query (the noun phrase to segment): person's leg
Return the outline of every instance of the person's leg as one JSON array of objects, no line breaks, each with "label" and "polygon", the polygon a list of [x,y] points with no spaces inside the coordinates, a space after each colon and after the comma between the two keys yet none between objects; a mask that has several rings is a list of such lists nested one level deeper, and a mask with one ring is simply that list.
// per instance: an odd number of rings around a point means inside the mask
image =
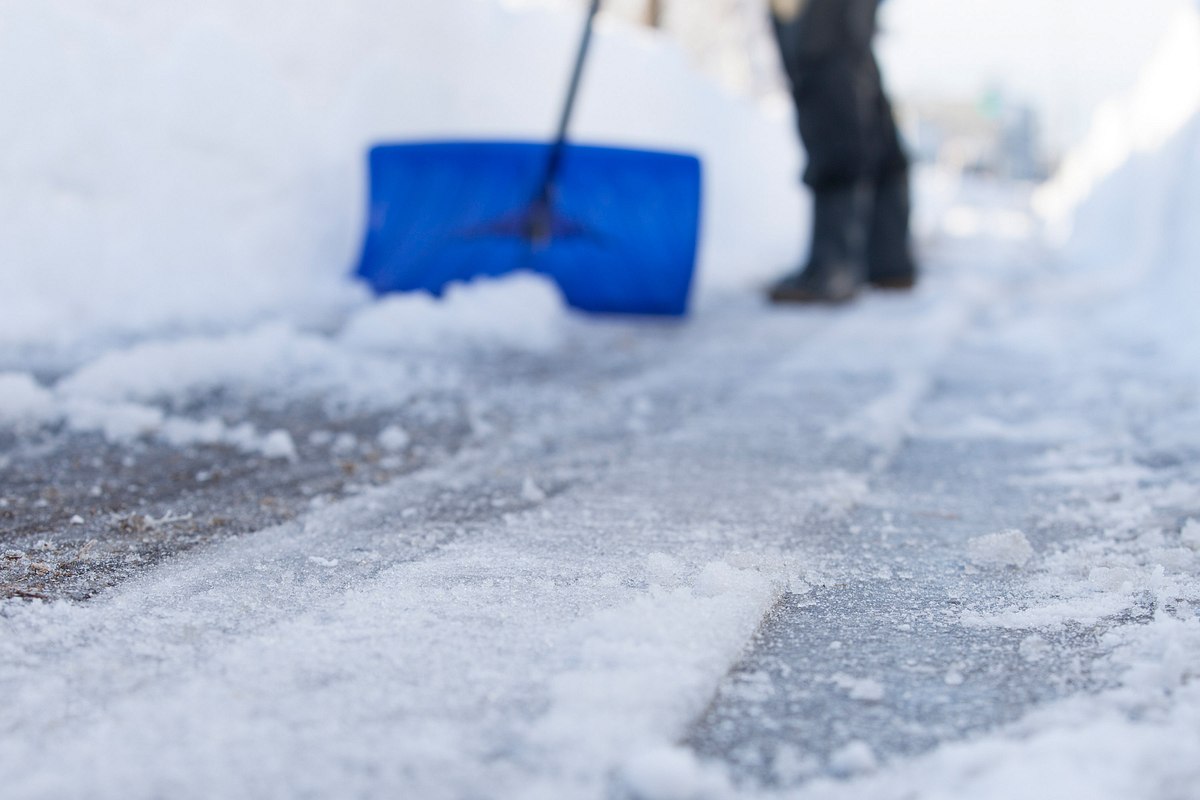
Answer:
[{"label": "person's leg", "polygon": [[782,277],[769,287],[768,296],[773,302],[818,303],[838,303],[851,300],[857,294],[865,279],[866,210],[871,202],[870,186],[865,184],[853,184],[842,186],[829,186],[814,190],[810,254],[803,267]]},{"label": "person's leg", "polygon": [[775,28],[796,107],[798,127],[808,156],[804,180],[813,190],[813,216],[811,253],[804,267],[780,280],[770,289],[770,299],[783,302],[839,302],[852,298],[866,278],[866,253],[874,190],[875,161],[873,121],[878,112],[870,81],[864,74],[864,65],[869,59],[875,0],[808,0],[799,16],[790,20],[775,19]]},{"label": "person's leg", "polygon": [[[881,150],[877,175],[874,184],[874,199],[867,243],[867,281],[878,288],[900,289],[911,288],[917,280],[917,270],[912,252],[910,229],[910,205],[909,163],[901,143],[890,104],[880,84],[878,95]],[[878,70],[875,66],[875,75],[878,82]]]}]

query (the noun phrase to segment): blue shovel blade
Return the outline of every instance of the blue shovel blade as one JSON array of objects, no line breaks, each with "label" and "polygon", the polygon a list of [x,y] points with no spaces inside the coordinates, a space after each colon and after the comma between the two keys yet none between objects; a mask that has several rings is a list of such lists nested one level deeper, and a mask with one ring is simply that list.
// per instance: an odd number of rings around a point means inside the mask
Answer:
[{"label": "blue shovel blade", "polygon": [[685,314],[697,254],[702,168],[694,156],[615,148],[569,145],[563,155],[552,206],[538,236],[530,236],[532,205],[551,150],[547,144],[506,142],[384,144],[370,150],[370,212],[368,229],[357,273],[378,293],[423,290],[440,296],[448,284],[525,269],[547,275],[556,282],[570,306],[590,312],[671,315]]}]

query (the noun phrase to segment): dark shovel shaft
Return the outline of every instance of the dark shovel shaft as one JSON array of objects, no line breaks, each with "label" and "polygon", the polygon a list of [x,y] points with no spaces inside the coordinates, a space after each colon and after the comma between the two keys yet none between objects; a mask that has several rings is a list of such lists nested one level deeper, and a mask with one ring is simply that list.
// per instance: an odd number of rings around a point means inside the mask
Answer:
[{"label": "dark shovel shaft", "polygon": [[529,239],[536,244],[543,243],[549,239],[552,230],[551,207],[555,184],[565,150],[567,134],[592,37],[594,21],[600,7],[600,0],[591,0],[556,135],[547,162],[545,173],[532,204],[529,219]]}]

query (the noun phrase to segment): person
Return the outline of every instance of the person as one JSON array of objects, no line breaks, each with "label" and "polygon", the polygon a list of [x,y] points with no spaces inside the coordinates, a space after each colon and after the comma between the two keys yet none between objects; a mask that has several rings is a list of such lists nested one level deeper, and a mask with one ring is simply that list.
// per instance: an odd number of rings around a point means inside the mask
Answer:
[{"label": "person", "polygon": [[768,296],[773,302],[836,303],[852,299],[864,285],[894,289],[912,288],[917,278],[909,234],[910,206],[908,164],[872,48],[879,0],[771,0],[772,22],[795,105],[800,136],[809,157],[803,179],[813,192],[813,219],[810,255],[805,265],[771,285]]}]

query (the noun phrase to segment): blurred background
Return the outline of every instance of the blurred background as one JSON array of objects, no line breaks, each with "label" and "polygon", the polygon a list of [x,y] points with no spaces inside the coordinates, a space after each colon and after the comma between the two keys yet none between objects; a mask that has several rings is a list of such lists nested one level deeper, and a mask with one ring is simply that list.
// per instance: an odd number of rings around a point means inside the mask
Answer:
[{"label": "blurred background", "polygon": [[[1191,0],[1147,0],[1135,4],[1110,0],[978,0],[969,4],[950,0],[886,0],[881,7],[882,30],[876,47],[915,154],[924,162],[939,162],[955,168],[1024,179],[1044,179],[1055,170],[1069,149],[1087,133],[1092,117],[1104,101],[1132,90],[1140,73]],[[610,0],[606,5],[611,16],[657,28],[684,47],[697,65],[731,91],[774,101],[783,87],[761,0]],[[514,5],[583,5],[579,0],[513,0]]]},{"label": "blurred background", "polygon": [[[173,331],[218,330],[279,318],[304,327],[332,327],[369,298],[349,277],[365,227],[365,152],[373,143],[427,139],[548,138],[554,129],[582,19],[583,0],[302,0],[211,0],[202,4],[145,3],[138,0],[6,0],[0,30],[0,181],[0,355],[12,364],[24,352],[72,354],[95,343]],[[1193,0],[974,0],[885,0],[877,47],[911,148],[923,167],[917,199],[918,228],[925,242],[947,229],[971,230],[959,191],[962,175],[1024,188],[1030,212],[1009,232],[1029,236],[1044,230],[1066,243],[1080,223],[1079,208],[1100,181],[1137,153],[1159,152],[1191,122],[1200,106],[1200,9]],[[715,292],[750,288],[798,262],[805,247],[808,199],[798,182],[803,160],[768,27],[765,0],[608,0],[584,81],[571,135],[581,141],[696,152],[705,160],[705,207],[699,278],[701,306]],[[1100,227],[1141,214],[1147,223],[1123,236],[1088,239],[1107,260],[1153,225],[1156,205],[1097,215]]]}]

